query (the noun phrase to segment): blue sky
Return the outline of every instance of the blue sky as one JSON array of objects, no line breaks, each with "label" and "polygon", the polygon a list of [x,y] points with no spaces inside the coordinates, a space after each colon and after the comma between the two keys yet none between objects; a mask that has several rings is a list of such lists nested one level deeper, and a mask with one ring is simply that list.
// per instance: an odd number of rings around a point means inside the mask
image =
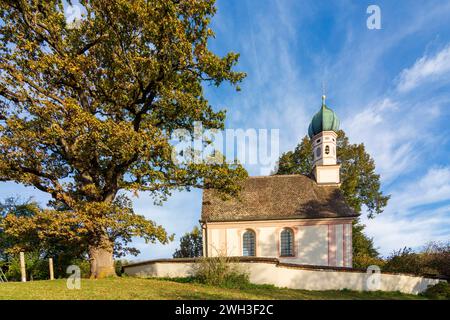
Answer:
[{"label": "blue sky", "polygon": [[[217,0],[218,12],[211,23],[217,37],[210,42],[210,48],[220,55],[232,50],[241,54],[238,69],[248,73],[240,93],[227,86],[206,88],[206,94],[211,104],[218,109],[227,108],[226,128],[249,128],[280,129],[280,152],[291,150],[307,132],[307,127],[312,116],[319,109],[324,80],[328,104],[341,117],[341,127],[348,135],[353,143],[363,142],[375,160],[378,172],[381,176],[383,191],[393,196],[384,212],[370,221],[363,216],[367,234],[374,238],[376,245],[384,255],[404,246],[417,248],[431,240],[450,240],[450,1],[371,1]],[[201,191],[195,190],[191,192],[176,193],[162,206],[154,206],[150,197],[144,193],[133,200],[136,211],[165,226],[169,232],[176,234],[177,240],[167,246],[147,244],[137,240],[135,244],[142,251],[139,260],[171,256],[178,243],[179,236],[193,228],[200,218]],[[0,198],[16,195],[25,198],[32,196],[43,205],[49,197],[31,188],[25,188],[12,183],[0,183]],[[365,24],[369,15],[365,11],[370,4],[377,4],[381,10],[381,30],[369,30]],[[267,167],[247,166],[250,175],[268,174]]]}]

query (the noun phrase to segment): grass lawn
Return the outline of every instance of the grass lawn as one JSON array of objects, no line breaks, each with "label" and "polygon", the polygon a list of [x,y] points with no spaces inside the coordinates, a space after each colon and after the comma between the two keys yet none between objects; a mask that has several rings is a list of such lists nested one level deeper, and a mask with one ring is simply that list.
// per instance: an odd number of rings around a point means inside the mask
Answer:
[{"label": "grass lawn", "polygon": [[69,290],[66,286],[66,280],[62,279],[51,281],[36,281],[24,283],[16,282],[0,283],[0,299],[64,299],[68,300],[107,299],[224,299],[346,299],[425,299],[419,296],[402,294],[397,292],[373,292],[335,291],[313,291],[286,289],[264,286],[253,286],[247,289],[226,289],[192,283],[185,283],[156,279],[144,279],[127,277],[98,280],[81,279],[81,290]]}]

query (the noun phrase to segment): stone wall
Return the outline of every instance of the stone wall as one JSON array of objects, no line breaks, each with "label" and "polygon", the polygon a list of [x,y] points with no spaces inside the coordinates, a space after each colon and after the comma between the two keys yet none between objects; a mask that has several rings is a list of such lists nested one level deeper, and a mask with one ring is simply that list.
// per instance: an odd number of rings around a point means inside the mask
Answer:
[{"label": "stone wall", "polygon": [[[383,273],[379,274],[379,286],[373,285],[375,277],[369,273],[349,268],[344,268],[298,265],[294,264],[280,263],[278,259],[266,258],[239,258],[235,261],[243,271],[248,272],[252,283],[259,284],[267,284],[294,289],[317,290],[338,290],[347,289],[359,291],[366,291],[375,289],[385,291],[398,291],[410,294],[417,294],[424,291],[428,286],[436,284],[442,280],[405,274],[397,274]],[[127,275],[142,277],[185,277],[192,276],[195,259],[162,259],[131,264],[124,266],[124,271]]]}]

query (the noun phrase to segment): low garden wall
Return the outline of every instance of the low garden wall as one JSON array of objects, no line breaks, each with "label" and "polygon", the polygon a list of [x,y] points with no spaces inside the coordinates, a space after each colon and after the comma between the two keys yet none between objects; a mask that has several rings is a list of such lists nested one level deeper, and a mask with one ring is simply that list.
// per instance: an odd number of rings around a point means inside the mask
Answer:
[{"label": "low garden wall", "polygon": [[[317,290],[339,290],[346,289],[358,291],[378,290],[385,291],[397,291],[410,294],[417,294],[426,290],[428,286],[437,284],[441,280],[436,278],[415,276],[406,274],[379,273],[378,286],[375,282],[376,278],[372,274],[359,270],[348,268],[300,265],[281,263],[277,259],[267,258],[236,258],[236,262],[243,271],[248,272],[251,282],[257,284],[267,284],[294,289]],[[130,264],[123,267],[126,274],[141,277],[188,277],[193,275],[195,259],[160,259]]]}]

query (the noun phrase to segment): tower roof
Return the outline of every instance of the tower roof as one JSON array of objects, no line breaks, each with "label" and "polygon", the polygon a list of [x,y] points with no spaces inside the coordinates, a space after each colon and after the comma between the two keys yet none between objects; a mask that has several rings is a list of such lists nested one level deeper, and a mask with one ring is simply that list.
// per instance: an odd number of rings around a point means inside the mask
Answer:
[{"label": "tower roof", "polygon": [[326,96],[322,96],[322,104],[321,108],[313,117],[309,126],[308,130],[308,134],[310,138],[319,133],[323,131],[332,131],[337,132],[339,129],[340,120],[334,111],[326,106],[325,101]]}]

